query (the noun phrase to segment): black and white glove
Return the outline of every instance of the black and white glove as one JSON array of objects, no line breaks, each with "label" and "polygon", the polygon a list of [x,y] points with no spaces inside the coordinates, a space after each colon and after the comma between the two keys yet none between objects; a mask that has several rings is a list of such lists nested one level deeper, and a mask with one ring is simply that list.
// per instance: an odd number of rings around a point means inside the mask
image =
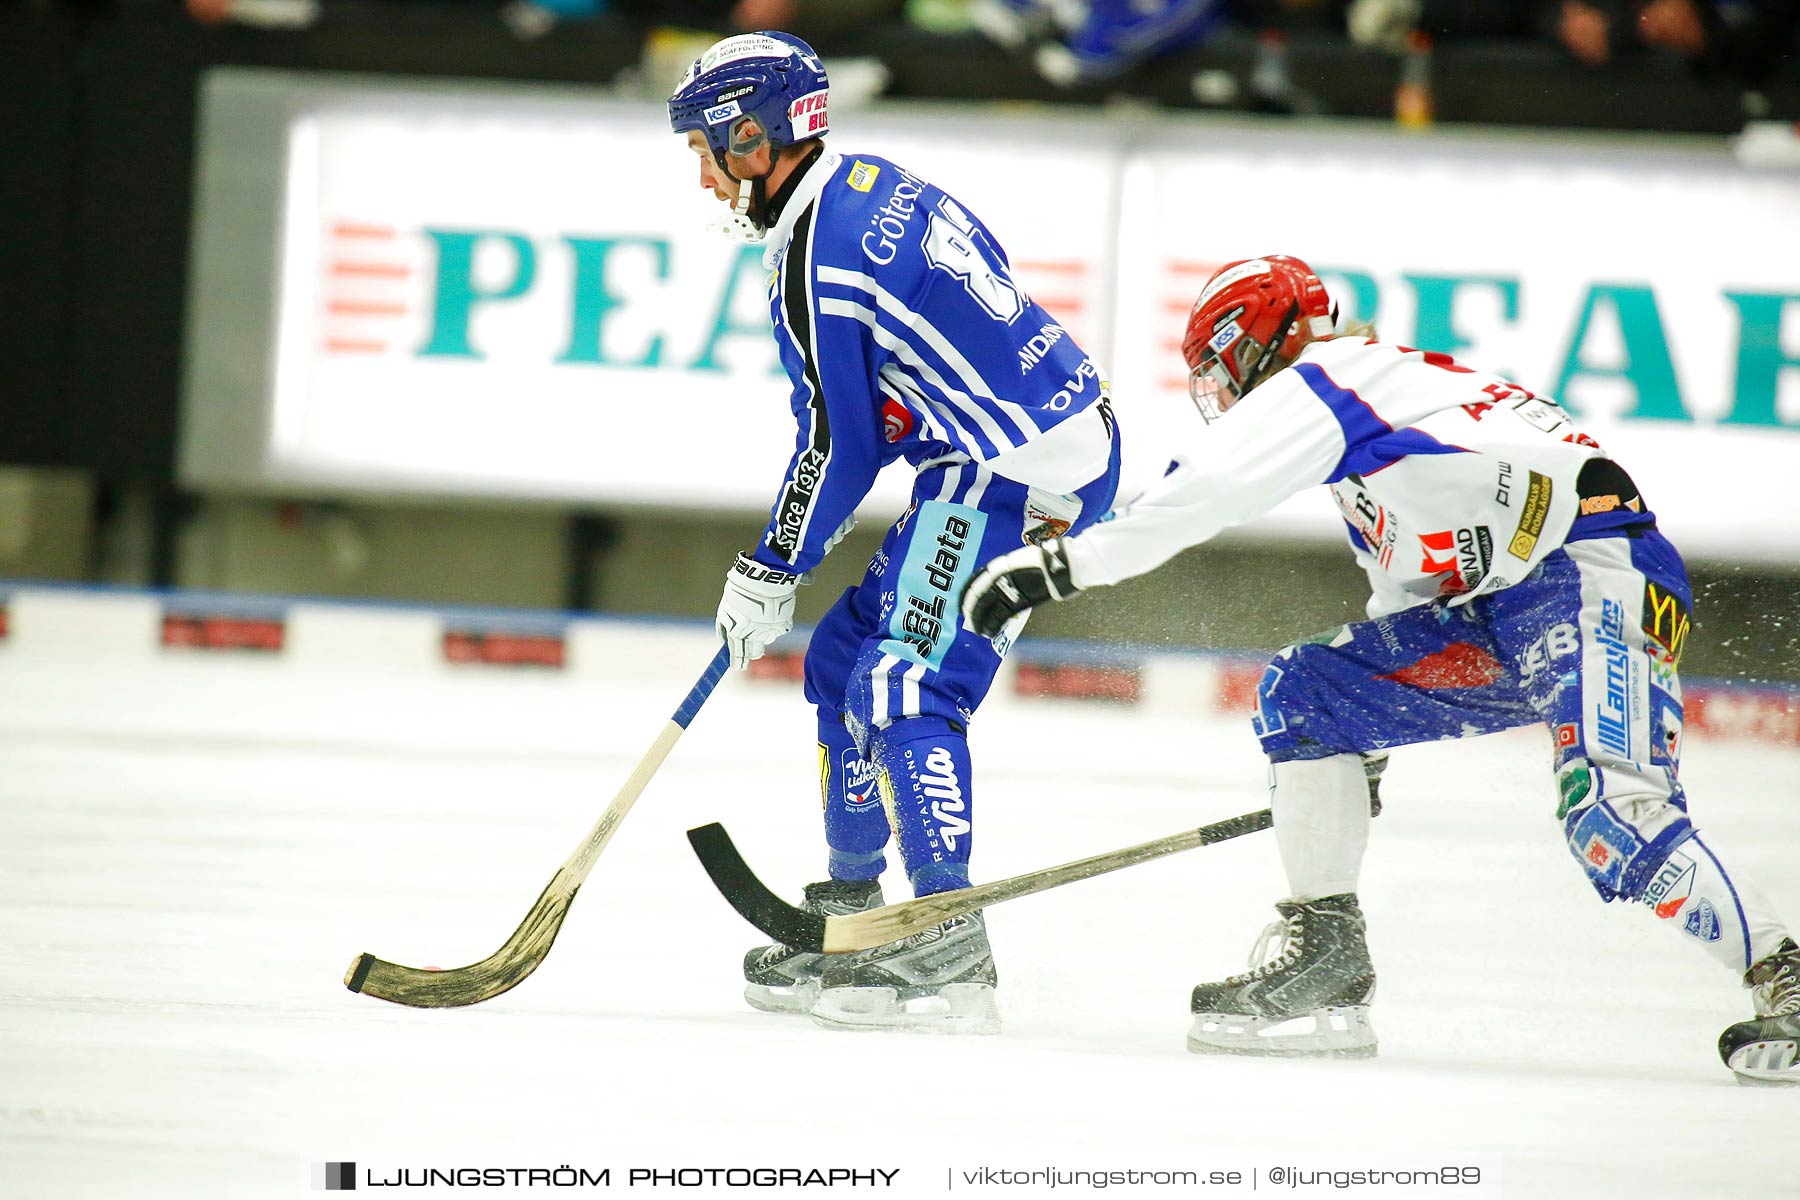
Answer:
[{"label": "black and white glove", "polygon": [[1013,616],[1049,600],[1064,600],[1080,591],[1072,582],[1065,544],[1061,539],[1052,539],[1040,544],[1027,545],[990,560],[967,586],[962,599],[962,611],[965,621],[979,636],[993,638]]},{"label": "black and white glove", "polygon": [[798,575],[764,566],[740,552],[728,574],[716,619],[717,632],[730,650],[733,667],[742,671],[750,661],[762,656],[769,644],[792,628]]}]

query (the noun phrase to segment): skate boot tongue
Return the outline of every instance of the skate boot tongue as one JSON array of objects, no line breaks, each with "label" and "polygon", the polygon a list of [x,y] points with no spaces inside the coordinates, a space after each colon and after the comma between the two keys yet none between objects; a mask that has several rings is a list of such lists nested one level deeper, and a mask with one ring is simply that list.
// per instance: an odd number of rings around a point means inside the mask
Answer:
[{"label": "skate boot tongue", "polygon": [[1751,989],[1758,1017],[1785,1016],[1800,1013],[1800,947],[1789,937],[1772,953],[1751,966],[1745,975],[1744,984]]},{"label": "skate boot tongue", "polygon": [[1330,920],[1330,915],[1353,917],[1360,924],[1362,917],[1354,896],[1345,894],[1305,902],[1289,900],[1277,901],[1275,907],[1282,918],[1265,926],[1259,935],[1247,959],[1250,970],[1246,975],[1232,978],[1246,980],[1261,979],[1287,968],[1294,959],[1305,955],[1308,917],[1312,917],[1314,925]]},{"label": "skate boot tongue", "polygon": [[805,885],[802,907],[807,911],[829,916],[847,915],[883,906],[880,880],[839,880],[833,879]]},{"label": "skate boot tongue", "polygon": [[1284,919],[1269,923],[1260,933],[1247,958],[1247,964],[1251,969],[1247,978],[1260,978],[1282,967],[1287,959],[1301,951],[1304,946],[1304,929],[1299,911],[1295,906],[1278,904],[1276,908],[1284,913]]}]

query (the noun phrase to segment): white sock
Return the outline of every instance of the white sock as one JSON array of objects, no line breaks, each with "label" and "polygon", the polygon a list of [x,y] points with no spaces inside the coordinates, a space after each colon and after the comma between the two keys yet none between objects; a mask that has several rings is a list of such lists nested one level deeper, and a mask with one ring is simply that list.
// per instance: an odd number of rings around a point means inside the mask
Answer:
[{"label": "white sock", "polygon": [[1310,900],[1357,890],[1361,862],[1367,845],[1370,816],[1367,783],[1359,754],[1350,753],[1312,760],[1288,761],[1271,765],[1270,782],[1275,831],[1292,899]]},{"label": "white sock", "polygon": [[1739,977],[1754,963],[1777,949],[1788,933],[1782,920],[1761,892],[1726,870],[1709,843],[1698,834],[1678,848],[1646,887],[1645,903],[1670,927],[1695,942]]}]

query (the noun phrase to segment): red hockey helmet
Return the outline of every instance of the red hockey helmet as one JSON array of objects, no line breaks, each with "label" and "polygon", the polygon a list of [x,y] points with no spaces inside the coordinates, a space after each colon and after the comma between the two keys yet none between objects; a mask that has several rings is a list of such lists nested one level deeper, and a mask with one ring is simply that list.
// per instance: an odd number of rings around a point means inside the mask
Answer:
[{"label": "red hockey helmet", "polygon": [[1304,261],[1283,254],[1230,263],[1211,276],[1191,310],[1181,351],[1190,369],[1190,393],[1205,420],[1212,420],[1266,378],[1278,359],[1294,357],[1308,341],[1331,334],[1334,326],[1333,306],[1320,279]]}]

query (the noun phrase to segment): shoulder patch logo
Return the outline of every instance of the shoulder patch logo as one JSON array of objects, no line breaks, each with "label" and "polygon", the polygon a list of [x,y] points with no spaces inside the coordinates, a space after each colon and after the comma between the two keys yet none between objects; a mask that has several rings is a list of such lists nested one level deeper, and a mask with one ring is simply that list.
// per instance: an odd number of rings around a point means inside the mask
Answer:
[{"label": "shoulder patch logo", "polygon": [[870,192],[880,173],[880,167],[858,159],[853,165],[848,178],[848,186],[853,190],[865,193]]}]

